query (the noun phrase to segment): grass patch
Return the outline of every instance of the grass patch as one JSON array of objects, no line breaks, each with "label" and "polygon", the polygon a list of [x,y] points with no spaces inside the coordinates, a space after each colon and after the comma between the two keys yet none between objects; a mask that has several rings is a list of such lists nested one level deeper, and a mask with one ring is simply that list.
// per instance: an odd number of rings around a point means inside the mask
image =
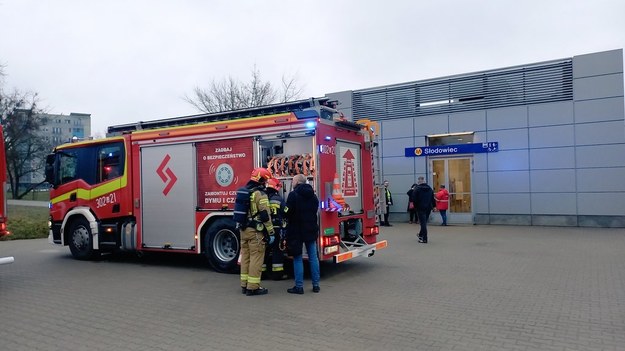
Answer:
[{"label": "grass patch", "polygon": [[48,225],[49,209],[45,207],[22,206],[14,205],[8,205],[8,218],[7,229],[12,233],[5,240],[44,238],[48,237],[49,230]]}]

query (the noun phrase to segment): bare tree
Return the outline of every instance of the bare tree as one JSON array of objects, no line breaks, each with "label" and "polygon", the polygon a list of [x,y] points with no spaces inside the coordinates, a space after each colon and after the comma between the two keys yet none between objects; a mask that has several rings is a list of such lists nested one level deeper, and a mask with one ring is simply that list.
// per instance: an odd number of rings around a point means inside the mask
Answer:
[{"label": "bare tree", "polygon": [[280,102],[286,102],[296,100],[300,98],[303,92],[303,87],[298,86],[298,82],[297,75],[292,76],[288,77],[284,75],[282,77],[282,90],[280,98]]},{"label": "bare tree", "polygon": [[262,80],[259,70],[254,66],[251,75],[251,79],[247,84],[239,82],[231,76],[221,81],[213,80],[206,90],[199,87],[194,88],[193,97],[185,96],[184,100],[191,104],[200,111],[208,113],[225,111],[266,105],[277,102],[286,102],[299,98],[303,90],[297,86],[297,81],[296,77],[286,78],[283,75],[282,84],[283,91],[276,90],[270,82]]},{"label": "bare tree", "polygon": [[44,112],[38,108],[38,95],[34,93],[22,93],[17,90],[8,95],[0,92],[0,116],[4,131],[3,135],[6,151],[7,172],[12,194],[14,199],[21,199],[33,189],[44,182],[37,184],[28,183],[25,189],[21,189],[22,182],[30,175],[39,173],[43,169],[45,157],[51,148],[51,144],[38,135],[41,126],[48,122],[40,114]]}]

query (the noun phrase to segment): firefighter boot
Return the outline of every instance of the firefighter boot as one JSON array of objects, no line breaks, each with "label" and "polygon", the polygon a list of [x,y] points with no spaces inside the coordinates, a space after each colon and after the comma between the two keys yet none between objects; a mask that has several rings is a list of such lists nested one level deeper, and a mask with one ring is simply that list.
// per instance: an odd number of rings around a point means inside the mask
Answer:
[{"label": "firefighter boot", "polygon": [[245,295],[250,296],[263,295],[268,293],[268,289],[260,287],[257,289],[252,290],[248,289]]},{"label": "firefighter boot", "polygon": [[278,281],[288,279],[288,275],[283,271],[272,271],[271,274],[271,279],[275,281]]}]

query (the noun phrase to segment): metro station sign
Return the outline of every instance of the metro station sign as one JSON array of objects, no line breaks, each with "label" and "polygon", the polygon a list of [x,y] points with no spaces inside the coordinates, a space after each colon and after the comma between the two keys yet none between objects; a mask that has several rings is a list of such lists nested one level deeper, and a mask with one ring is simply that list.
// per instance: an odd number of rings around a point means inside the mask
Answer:
[{"label": "metro station sign", "polygon": [[463,154],[480,153],[487,153],[499,151],[498,142],[486,142],[484,143],[475,143],[451,145],[431,146],[426,146],[405,148],[405,157],[435,156]]}]

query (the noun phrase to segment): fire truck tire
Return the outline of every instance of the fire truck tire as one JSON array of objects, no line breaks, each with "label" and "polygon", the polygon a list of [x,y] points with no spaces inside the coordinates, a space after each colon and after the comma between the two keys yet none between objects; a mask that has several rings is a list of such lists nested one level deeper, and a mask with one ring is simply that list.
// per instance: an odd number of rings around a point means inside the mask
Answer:
[{"label": "fire truck tire", "polygon": [[88,260],[94,258],[97,253],[93,248],[93,244],[92,242],[93,238],[89,223],[84,217],[80,217],[74,220],[73,220],[69,229],[69,236],[68,238],[70,250],[74,258],[81,260]]},{"label": "fire truck tire", "polygon": [[239,267],[237,262],[240,251],[240,240],[239,231],[236,229],[234,221],[228,218],[221,218],[211,224],[204,238],[204,246],[206,250],[205,254],[210,264],[217,272],[226,273],[236,273]]}]

